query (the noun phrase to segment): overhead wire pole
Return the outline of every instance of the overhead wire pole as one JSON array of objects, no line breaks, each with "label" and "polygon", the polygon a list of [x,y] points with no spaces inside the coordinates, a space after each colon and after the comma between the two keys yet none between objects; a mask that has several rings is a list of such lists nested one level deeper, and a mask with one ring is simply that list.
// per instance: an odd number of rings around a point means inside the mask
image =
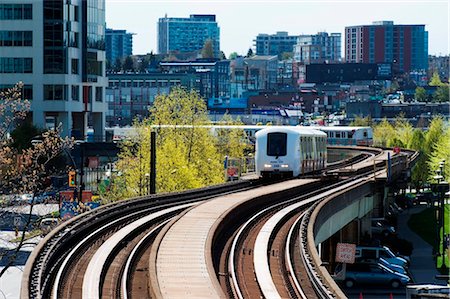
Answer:
[{"label": "overhead wire pole", "polygon": [[150,141],[150,190],[150,194],[156,194],[156,132],[152,131],[151,130]]}]

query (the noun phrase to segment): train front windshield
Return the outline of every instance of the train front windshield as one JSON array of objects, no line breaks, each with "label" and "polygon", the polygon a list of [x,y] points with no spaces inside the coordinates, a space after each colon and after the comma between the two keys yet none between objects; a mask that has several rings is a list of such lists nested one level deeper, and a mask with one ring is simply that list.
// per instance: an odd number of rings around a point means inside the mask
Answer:
[{"label": "train front windshield", "polygon": [[286,156],[287,152],[287,134],[285,133],[269,133],[267,136],[267,156]]}]

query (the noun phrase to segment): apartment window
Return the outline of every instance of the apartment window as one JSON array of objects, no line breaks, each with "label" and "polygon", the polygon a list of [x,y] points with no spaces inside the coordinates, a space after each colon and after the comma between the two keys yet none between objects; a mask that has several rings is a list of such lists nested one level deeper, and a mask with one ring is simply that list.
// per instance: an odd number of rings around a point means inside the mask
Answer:
[{"label": "apartment window", "polygon": [[71,47],[78,48],[79,42],[79,33],[77,32],[70,32],[69,35],[69,45],[67,46]]},{"label": "apartment window", "polygon": [[2,57],[4,58],[0,58],[0,73],[32,73],[33,71],[32,62],[32,58],[18,58]]},{"label": "apartment window", "polygon": [[32,4],[0,4],[0,20],[31,20],[32,18]]},{"label": "apartment window", "polygon": [[95,100],[98,102],[102,102],[103,100],[103,88],[101,87],[96,87],[95,90],[96,95]]},{"label": "apartment window", "polygon": [[80,97],[79,96],[79,86],[77,85],[73,85],[71,88],[71,97],[73,101],[79,101]]},{"label": "apartment window", "polygon": [[[33,98],[33,85],[24,84],[21,93],[22,98],[28,100],[32,100]],[[0,92],[5,92],[14,87],[14,85],[0,85]]]},{"label": "apartment window", "polygon": [[44,85],[44,100],[55,101],[59,101],[66,100],[67,98],[67,85]]},{"label": "apartment window", "polygon": [[74,74],[79,74],[79,59],[72,59],[71,62],[71,73]]},{"label": "apartment window", "polygon": [[0,47],[9,47],[13,46],[17,47],[28,46],[32,46],[32,31],[0,31]]}]

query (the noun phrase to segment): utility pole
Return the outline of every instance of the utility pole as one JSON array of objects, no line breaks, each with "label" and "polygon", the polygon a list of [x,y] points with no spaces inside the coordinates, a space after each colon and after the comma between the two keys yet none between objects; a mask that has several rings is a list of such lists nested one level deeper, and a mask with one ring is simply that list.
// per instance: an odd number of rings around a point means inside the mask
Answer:
[{"label": "utility pole", "polygon": [[152,131],[151,130],[150,141],[150,169],[150,194],[156,194],[156,132]]},{"label": "utility pole", "polygon": [[84,186],[83,181],[85,161],[85,153],[84,142],[82,143],[80,143],[81,158],[80,171],[80,182],[78,198],[78,202],[82,202],[82,197]]}]

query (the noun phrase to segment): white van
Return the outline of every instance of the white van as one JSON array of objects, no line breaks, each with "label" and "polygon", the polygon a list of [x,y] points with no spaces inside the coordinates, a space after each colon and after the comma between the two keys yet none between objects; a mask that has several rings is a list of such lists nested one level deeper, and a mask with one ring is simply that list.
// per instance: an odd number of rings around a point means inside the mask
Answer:
[{"label": "white van", "polygon": [[392,250],[385,246],[380,247],[358,246],[356,247],[355,256],[356,260],[359,261],[369,262],[370,261],[376,263],[381,257],[389,263],[394,265],[398,265],[403,267],[407,267],[409,263],[409,259],[405,257],[398,256],[393,253]]}]

